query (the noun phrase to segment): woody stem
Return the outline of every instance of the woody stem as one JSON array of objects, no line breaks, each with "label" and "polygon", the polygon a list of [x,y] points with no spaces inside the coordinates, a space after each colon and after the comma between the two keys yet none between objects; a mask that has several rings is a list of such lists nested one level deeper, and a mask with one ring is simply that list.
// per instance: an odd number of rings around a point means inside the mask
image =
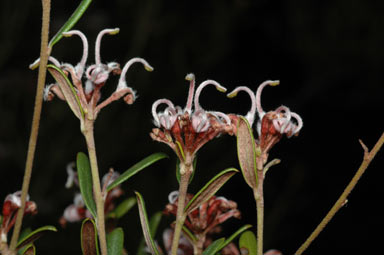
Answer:
[{"label": "woody stem", "polygon": [[173,255],[177,255],[177,251],[180,238],[181,232],[184,222],[186,218],[186,215],[184,211],[187,192],[190,177],[193,171],[193,165],[191,164],[185,164],[185,162],[180,162],[180,172],[181,174],[179,188],[179,192],[177,208],[176,222],[174,234],[171,249],[171,254]]},{"label": "woody stem", "polygon": [[94,197],[96,205],[96,215],[97,213],[96,223],[98,231],[100,245],[101,255],[107,255],[107,249],[106,238],[105,225],[104,206],[104,202],[103,195],[101,191],[101,186],[98,167],[96,153],[96,149],[95,145],[93,128],[94,128],[94,120],[85,119],[84,128],[83,133],[85,137],[88,149],[90,163],[92,176],[93,187]]},{"label": "woody stem", "polygon": [[38,134],[40,118],[41,114],[43,98],[43,92],[45,83],[46,75],[46,69],[49,53],[48,44],[51,1],[49,0],[42,0],[42,6],[43,10],[42,15],[41,43],[40,52],[40,63],[38,77],[38,82],[36,92],[35,103],[31,129],[24,175],[22,187],[21,200],[21,205],[18,211],[17,216],[16,222],[12,236],[10,246],[10,251],[15,251],[19,237],[20,232],[25,208],[26,199],[29,187],[31,177],[32,173],[32,169]]}]

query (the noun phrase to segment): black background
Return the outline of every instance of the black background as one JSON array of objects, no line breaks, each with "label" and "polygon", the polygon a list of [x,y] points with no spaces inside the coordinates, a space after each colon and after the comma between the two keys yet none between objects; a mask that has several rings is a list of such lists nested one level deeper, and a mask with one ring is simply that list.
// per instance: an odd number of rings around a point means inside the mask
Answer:
[{"label": "black background", "polygon": [[[298,138],[284,139],[271,150],[270,158],[281,158],[282,163],[270,170],[265,183],[266,202],[265,249],[273,248],[280,249],[285,254],[292,254],[320,221],[345,187],[359,166],[364,153],[357,139],[362,139],[370,149],[382,133],[382,118],[384,50],[384,26],[383,5],[381,1],[346,0],[328,1],[254,1],[248,0],[226,1],[149,1],[110,0],[93,2],[81,20],[75,27],[86,34],[92,50],[98,32],[105,28],[120,27],[120,34],[103,38],[101,55],[103,61],[116,61],[123,64],[132,57],[139,56],[145,58],[156,70],[151,73],[145,72],[140,65],[133,66],[126,77],[129,85],[138,91],[139,97],[135,104],[128,106],[122,102],[113,103],[101,112],[96,123],[96,143],[100,169],[103,174],[111,167],[121,172],[151,153],[162,151],[170,155],[170,159],[159,162],[139,174],[123,185],[127,196],[132,196],[135,189],[144,195],[150,213],[163,209],[167,201],[167,194],[178,187],[174,176],[175,156],[166,145],[153,142],[148,135],[152,127],[151,104],[158,98],[168,98],[177,105],[185,106],[188,84],[184,79],[187,73],[194,72],[198,84],[207,79],[215,79],[230,91],[237,86],[248,86],[254,90],[266,79],[280,79],[281,85],[265,88],[262,98],[264,109],[271,110],[283,104],[301,115],[305,125]],[[38,57],[40,45],[41,5],[39,1],[15,1],[5,0],[1,2],[0,71],[0,197],[20,189],[30,129],[37,73],[28,69],[28,65]],[[55,100],[44,104],[34,170],[30,190],[31,199],[38,203],[39,214],[25,221],[24,226],[56,225],[65,207],[72,202],[73,190],[65,190],[66,163],[74,160],[77,152],[86,150],[84,140],[79,131],[79,123],[64,102]],[[383,157],[382,151],[373,162],[344,207],[305,254],[377,254],[381,249],[382,214],[379,209],[383,200],[382,179]],[[224,136],[210,142],[200,150],[195,178],[190,187],[190,192],[195,192],[219,171],[229,167],[238,167],[235,138]],[[237,201],[243,216],[241,220],[232,219],[224,224],[225,237],[247,222],[256,225],[255,208],[251,192],[239,174],[229,181],[218,194]],[[73,224],[36,242],[38,254],[80,254],[79,234],[80,224]],[[228,99],[211,87],[204,90],[200,100],[203,108],[245,114],[250,106],[249,98],[242,92],[234,99]],[[61,40],[54,48],[52,54],[61,61],[76,64],[81,58],[81,44],[78,37]],[[136,207],[118,223],[125,229],[125,240],[128,251],[134,253],[141,234]],[[76,7],[79,1],[53,1],[51,15],[51,36],[57,31]],[[106,95],[112,92],[118,79],[111,79],[104,89]],[[163,222],[163,229],[173,219],[167,218]],[[93,53],[90,54],[88,64],[93,63]]]}]

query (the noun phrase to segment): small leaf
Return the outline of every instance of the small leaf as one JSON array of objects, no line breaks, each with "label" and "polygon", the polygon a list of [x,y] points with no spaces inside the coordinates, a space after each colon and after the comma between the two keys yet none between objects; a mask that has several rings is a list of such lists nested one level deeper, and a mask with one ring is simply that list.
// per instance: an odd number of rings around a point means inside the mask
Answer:
[{"label": "small leaf", "polygon": [[[155,236],[160,222],[162,217],[162,212],[158,212],[153,215],[152,216],[149,221],[149,228],[151,236],[153,237]],[[137,255],[145,255],[149,254],[145,251],[145,241],[146,240],[142,239],[139,245]]]},{"label": "small leaf", "polygon": [[214,255],[221,250],[220,249],[220,248],[225,241],[225,238],[220,238],[212,243],[204,250],[203,255]]},{"label": "small leaf", "polygon": [[57,232],[57,229],[53,226],[43,226],[45,227],[41,227],[31,232],[24,237],[25,238],[20,239],[16,247],[16,249],[19,249],[27,245],[32,243],[39,238],[45,233],[49,231],[52,231]]},{"label": "small leaf", "polygon": [[145,241],[152,255],[159,255],[159,252],[151,234],[150,229],[148,223],[148,217],[146,212],[144,200],[139,192],[135,192],[137,198],[139,211],[140,219]]},{"label": "small leaf", "polygon": [[113,182],[107,187],[107,191],[109,191],[115,187],[126,181],[131,177],[152,164],[159,160],[164,158],[168,158],[167,154],[161,153],[155,153],[145,158],[127,170],[122,174]]},{"label": "small leaf", "polygon": [[124,233],[122,229],[123,228],[117,228],[115,229],[107,235],[107,250],[108,255],[122,255],[123,249],[124,237]]},{"label": "small leaf", "polygon": [[250,127],[248,122],[243,116],[239,120],[237,130],[237,147],[239,163],[245,180],[248,185],[252,188],[256,187],[257,183],[256,162],[256,146],[251,127]]},{"label": "small leaf", "polygon": [[61,28],[54,37],[53,37],[49,43],[49,47],[52,48],[62,37],[63,36],[62,33],[69,31],[78,21],[84,13],[92,1],[93,0],[83,0],[79,5],[71,16],[67,21]]},{"label": "small leaf", "polygon": [[228,238],[225,241],[222,245],[222,247],[220,247],[220,251],[222,249],[234,240],[235,238],[246,230],[252,227],[252,225],[248,224],[246,225],[245,225],[239,229]]},{"label": "small leaf", "polygon": [[187,227],[183,226],[182,227],[182,231],[185,237],[192,243],[194,243],[198,241],[198,239]]},{"label": "small leaf", "polygon": [[253,232],[251,231],[245,231],[240,237],[239,243],[239,247],[241,252],[241,254],[253,255],[257,255],[257,240]]},{"label": "small leaf", "polygon": [[97,232],[97,228],[95,223],[92,219],[88,218],[87,218],[83,221],[81,229],[81,247],[83,254],[84,255],[98,255],[99,253],[98,249]]},{"label": "small leaf", "polygon": [[[181,179],[180,168],[180,160],[181,159],[177,158],[176,167],[176,178],[178,182],[179,184]],[[197,163],[197,155],[195,155],[193,162],[193,167],[194,171],[192,173],[190,177],[189,183],[191,183],[193,179],[194,175],[196,171],[195,171]]]},{"label": "small leaf", "polygon": [[136,199],[133,197],[131,197],[123,201],[111,212],[107,215],[107,218],[110,218],[119,219],[125,215],[131,209],[136,205]]},{"label": "small leaf", "polygon": [[35,255],[36,253],[36,249],[34,245],[32,244],[27,245],[23,250],[22,248],[22,253],[20,254],[25,255]]},{"label": "small leaf", "polygon": [[93,187],[91,169],[90,164],[88,158],[86,154],[80,151],[77,155],[77,170],[79,182],[80,190],[85,204],[87,208],[95,219],[96,217],[96,205],[93,196]]},{"label": "small leaf", "polygon": [[185,208],[185,213],[188,214],[192,211],[199,207],[202,204],[207,201],[226,183],[234,174],[238,172],[239,171],[233,168],[228,168],[215,176],[191,199]]},{"label": "small leaf", "polygon": [[54,65],[48,64],[47,68],[50,73],[56,81],[65,98],[67,103],[77,118],[82,119],[84,118],[84,111],[82,108],[80,101],[74,88],[72,84],[68,78],[59,67],[57,67]]}]

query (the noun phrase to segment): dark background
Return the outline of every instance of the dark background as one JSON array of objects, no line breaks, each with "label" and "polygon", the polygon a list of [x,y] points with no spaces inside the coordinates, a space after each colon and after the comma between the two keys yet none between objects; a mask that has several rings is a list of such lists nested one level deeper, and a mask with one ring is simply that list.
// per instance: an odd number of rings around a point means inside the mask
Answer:
[{"label": "dark background", "polygon": [[[362,139],[370,149],[383,131],[382,120],[384,45],[383,1],[346,0],[330,1],[257,1],[247,0],[225,1],[149,1],[110,0],[93,2],[81,20],[75,27],[86,34],[92,50],[98,32],[105,28],[120,27],[118,36],[106,36],[102,43],[101,60],[123,63],[134,56],[144,57],[156,70],[151,73],[146,73],[140,65],[134,65],[127,75],[128,84],[138,91],[139,97],[135,104],[128,106],[122,102],[115,102],[101,112],[96,123],[96,139],[100,170],[105,173],[110,166],[121,172],[151,153],[161,151],[168,153],[171,158],[157,163],[139,174],[123,185],[127,196],[132,196],[134,190],[140,191],[145,199],[150,213],[164,209],[169,192],[178,188],[174,175],[176,157],[166,145],[152,141],[148,135],[152,127],[151,104],[158,98],[168,98],[177,105],[185,106],[188,84],[184,79],[187,73],[194,72],[198,83],[210,78],[218,81],[230,91],[237,86],[248,86],[254,90],[266,79],[280,79],[280,86],[265,88],[262,98],[264,109],[271,110],[282,104],[301,115],[305,125],[298,138],[284,139],[271,150],[271,158],[280,158],[283,163],[272,168],[265,182],[266,204],[265,249],[276,248],[287,254],[292,254],[320,221],[345,187],[359,166],[364,154],[357,139]],[[18,1],[2,0],[0,10],[0,172],[0,197],[20,189],[21,185],[32,116],[37,72],[28,70],[28,65],[38,57],[40,45],[41,5],[39,1]],[[56,100],[44,104],[34,170],[30,190],[31,199],[38,203],[39,214],[32,218],[28,217],[23,225],[35,228],[45,224],[56,225],[65,207],[72,202],[73,190],[65,190],[66,163],[74,160],[77,152],[86,150],[84,139],[79,131],[79,123],[64,102]],[[380,209],[383,201],[382,176],[384,153],[380,152],[350,197],[348,202],[305,254],[376,254],[381,250],[383,221]],[[195,192],[219,171],[229,167],[238,167],[235,138],[224,136],[210,142],[200,150],[197,171],[189,191]],[[225,185],[219,194],[236,201],[243,214],[242,220],[231,219],[224,224],[224,237],[247,222],[256,225],[255,208],[251,192],[239,173]],[[36,243],[39,254],[80,254],[79,234],[80,224],[75,224],[45,236]],[[249,99],[244,92],[230,100],[210,87],[202,93],[201,102],[203,108],[245,114],[250,106]],[[76,37],[59,41],[51,54],[61,61],[75,64],[81,59],[81,41]],[[136,207],[118,223],[125,229],[126,248],[133,253],[141,236]],[[53,1],[51,15],[51,36],[58,30],[76,7],[79,1]],[[105,95],[110,95],[118,79],[111,79],[105,89]],[[165,218],[163,228],[173,219]],[[90,54],[88,64],[93,63],[93,53]]]}]

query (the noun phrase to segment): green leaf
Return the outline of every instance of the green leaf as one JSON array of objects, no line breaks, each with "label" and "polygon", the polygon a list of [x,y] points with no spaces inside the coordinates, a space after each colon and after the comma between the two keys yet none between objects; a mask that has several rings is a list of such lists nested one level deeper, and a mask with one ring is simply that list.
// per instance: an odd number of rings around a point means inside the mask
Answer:
[{"label": "green leaf", "polygon": [[240,236],[239,243],[239,249],[240,247],[241,254],[256,255],[257,255],[257,241],[256,237],[252,231],[246,231]]},{"label": "green leaf", "polygon": [[71,16],[63,26],[51,40],[49,43],[49,47],[52,48],[62,37],[63,36],[62,33],[68,31],[74,26],[84,13],[92,1],[93,0],[83,0]]},{"label": "green leaf", "polygon": [[122,174],[113,182],[107,187],[107,192],[114,188],[115,187],[126,181],[131,177],[152,164],[161,159],[169,157],[166,154],[162,153],[155,153],[145,158],[127,170]]},{"label": "green leaf", "polygon": [[122,255],[123,249],[124,237],[124,233],[122,229],[123,228],[117,228],[115,229],[107,235],[107,250],[108,255]]},{"label": "green leaf", "polygon": [[246,230],[252,227],[252,225],[248,224],[246,225],[245,225],[239,229],[228,238],[225,241],[222,245],[222,247],[220,247],[220,251],[222,249],[234,240],[235,238]]},{"label": "green leaf", "polygon": [[[155,236],[159,225],[162,217],[162,212],[157,212],[150,218],[149,223],[149,230],[152,237],[154,237]],[[145,251],[145,241],[143,238],[140,243],[137,251],[137,255],[145,255],[149,254]]]},{"label": "green leaf", "polygon": [[39,238],[45,233],[49,231],[52,231],[57,232],[57,229],[53,226],[51,226],[47,225],[49,226],[44,226],[37,229],[31,232],[24,237],[25,238],[20,239],[16,247],[16,249],[19,249],[27,245],[32,243]]},{"label": "green leaf", "polygon": [[34,245],[32,244],[27,245],[23,250],[22,248],[22,253],[20,254],[25,255],[35,255],[36,253],[36,249]]},{"label": "green leaf", "polygon": [[123,201],[111,212],[107,215],[107,218],[110,218],[119,219],[125,215],[131,209],[136,205],[136,199],[133,197],[131,197]]},{"label": "green leaf", "polygon": [[192,243],[194,243],[198,241],[198,239],[187,227],[183,226],[182,227],[182,231],[185,237]]},{"label": "green leaf", "polygon": [[98,255],[99,253],[98,249],[97,232],[97,228],[95,223],[93,219],[87,218],[83,221],[81,229],[81,249],[83,253],[83,255]]},{"label": "green leaf", "polygon": [[148,222],[148,217],[146,212],[144,200],[139,192],[135,192],[137,198],[139,211],[140,219],[141,224],[146,244],[149,249],[151,254],[154,255],[159,255],[159,252],[155,243],[153,239]]},{"label": "green leaf", "polygon": [[212,243],[204,250],[203,255],[214,255],[221,250],[220,249],[220,248],[225,241],[225,238],[220,238]]},{"label": "green leaf", "polygon": [[228,168],[215,176],[191,199],[185,208],[185,213],[188,214],[192,211],[199,207],[202,204],[207,201],[226,183],[234,174],[238,172],[238,170],[233,168]]},{"label": "green leaf", "polygon": [[248,122],[243,116],[239,120],[237,130],[237,149],[239,162],[244,178],[246,182],[251,188],[255,188],[257,185],[256,152],[256,146],[251,127],[250,127]]},{"label": "green leaf", "polygon": [[82,119],[84,119],[84,111],[82,107],[79,99],[77,95],[76,91],[74,87],[68,78],[59,67],[57,67],[54,65],[48,64],[47,68],[49,72],[53,77],[56,81],[60,89],[64,96],[67,103],[77,118]]},{"label": "green leaf", "polygon": [[93,187],[91,169],[90,164],[88,158],[86,154],[80,151],[77,155],[77,170],[79,182],[80,190],[85,204],[87,208],[90,212],[94,218],[97,218],[96,209],[96,205],[93,196]]},{"label": "green leaf", "polygon": [[[177,158],[176,167],[176,177],[179,184],[181,179],[180,168],[180,160],[181,159]],[[193,167],[194,171],[192,173],[190,177],[189,183],[191,183],[193,179],[194,176],[197,163],[197,155],[195,155],[195,157],[193,161]]]}]

